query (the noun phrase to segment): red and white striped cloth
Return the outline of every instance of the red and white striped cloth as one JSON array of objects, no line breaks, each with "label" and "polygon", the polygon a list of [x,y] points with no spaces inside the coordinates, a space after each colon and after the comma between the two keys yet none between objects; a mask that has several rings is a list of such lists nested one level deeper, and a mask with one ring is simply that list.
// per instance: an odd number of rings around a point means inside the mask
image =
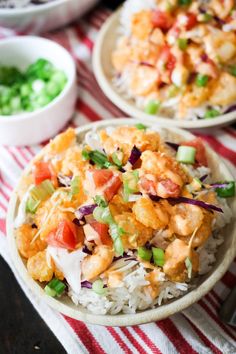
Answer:
[{"label": "red and white striped cloth", "polygon": [[[62,315],[49,308],[37,298],[25,287],[15,269],[13,270],[21,286],[39,313],[61,342],[67,351],[72,354],[83,353],[161,353],[169,354],[174,353],[192,354],[199,353],[222,353],[227,354],[236,352],[236,329],[226,325],[219,320],[217,313],[222,302],[236,282],[236,259],[225,275],[207,295],[197,303],[184,311],[159,322],[138,326],[120,328],[104,327],[86,324]],[[107,99],[99,88],[92,73],[91,60],[91,55],[93,44],[96,39],[97,32],[104,21],[110,13],[107,9],[99,7],[74,25],[44,36],[62,44],[73,56],[77,64],[78,84],[78,96],[76,112],[71,124],[77,126],[93,121],[115,117],[126,116]],[[0,251],[3,257],[8,261],[11,266],[7,251],[5,233],[5,221],[8,203],[11,192],[23,169],[32,157],[41,149],[42,145],[21,148],[0,146]],[[230,127],[216,130],[210,135],[198,134],[207,142],[224,158],[236,166],[236,130]],[[12,31],[0,28],[0,38],[16,35]]]}]

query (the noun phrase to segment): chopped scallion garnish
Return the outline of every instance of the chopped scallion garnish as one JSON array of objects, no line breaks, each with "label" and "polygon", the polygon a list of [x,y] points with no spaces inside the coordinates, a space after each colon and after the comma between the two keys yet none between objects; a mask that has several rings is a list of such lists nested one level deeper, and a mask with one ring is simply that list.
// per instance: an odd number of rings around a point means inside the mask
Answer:
[{"label": "chopped scallion garnish", "polygon": [[185,260],[185,265],[187,269],[188,274],[188,278],[191,279],[192,273],[192,263],[189,257],[188,256]]},{"label": "chopped scallion garnish", "polygon": [[53,194],[55,190],[53,185],[51,181],[47,179],[48,180],[44,180],[43,182],[38,185],[33,187],[30,191],[30,195],[36,200],[42,201],[46,200],[49,196]]},{"label": "chopped scallion garnish", "polygon": [[146,261],[150,261],[152,256],[152,251],[144,247],[139,247],[138,250],[138,256],[142,259]]},{"label": "chopped scallion garnish", "polygon": [[93,282],[92,287],[92,289],[96,294],[101,295],[105,295],[107,290],[106,289],[105,287],[104,289],[104,284],[102,280],[103,279],[97,279],[97,280]]},{"label": "chopped scallion garnish", "polygon": [[56,278],[54,278],[47,284],[44,290],[45,290],[46,294],[53,297],[58,296],[60,296],[64,291],[66,287],[66,286],[63,282]]},{"label": "chopped scallion garnish", "polygon": [[79,176],[75,176],[75,178],[74,176],[71,182],[71,188],[70,195],[71,197],[75,195],[76,194],[78,194],[80,190],[80,185],[79,187],[80,181],[80,180]]},{"label": "chopped scallion garnish", "polygon": [[164,265],[165,261],[165,255],[164,251],[160,248],[152,247],[153,259],[155,264],[158,266],[162,267]]},{"label": "chopped scallion garnish", "polygon": [[104,208],[108,206],[108,204],[104,197],[99,195],[98,195],[93,198],[95,203],[96,204],[100,207]]},{"label": "chopped scallion garnish", "polygon": [[146,105],[144,111],[145,109],[145,113],[152,115],[156,114],[159,111],[160,107],[160,102],[156,100],[153,100],[149,101]]},{"label": "chopped scallion garnish", "polygon": [[119,153],[114,152],[112,155],[112,159],[115,165],[117,165],[119,167],[123,166],[122,165],[122,161],[123,155],[122,151],[119,151]]},{"label": "chopped scallion garnish", "polygon": [[36,211],[40,203],[40,200],[36,200],[31,196],[30,195],[26,203],[26,212],[28,212],[34,214]]},{"label": "chopped scallion garnish", "polygon": [[187,164],[194,164],[195,162],[196,148],[189,146],[179,146],[177,151],[176,158],[177,161],[180,162]]},{"label": "chopped scallion garnish", "polygon": [[137,123],[135,126],[137,129],[142,130],[146,130],[148,127],[141,123]]},{"label": "chopped scallion garnish", "polygon": [[208,81],[208,79],[209,79],[207,75],[198,74],[195,80],[196,85],[199,87],[205,87],[207,85]]},{"label": "chopped scallion garnish", "polygon": [[124,190],[124,200],[127,201],[128,201],[129,195],[134,193],[138,192],[138,185],[139,175],[138,170],[134,170],[132,171],[128,171],[122,174],[124,175],[122,175]]}]

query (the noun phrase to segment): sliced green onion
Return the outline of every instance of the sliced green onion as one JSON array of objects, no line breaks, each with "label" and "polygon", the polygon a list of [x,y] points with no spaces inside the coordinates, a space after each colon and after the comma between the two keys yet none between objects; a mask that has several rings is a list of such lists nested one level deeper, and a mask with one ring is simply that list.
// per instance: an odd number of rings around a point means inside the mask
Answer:
[{"label": "sliced green onion", "polygon": [[71,187],[70,196],[72,197],[74,195],[79,193],[80,189],[80,180],[79,176],[75,176],[75,178],[74,176],[71,182]]},{"label": "sliced green onion", "polygon": [[152,100],[150,101],[146,104],[145,109],[144,108],[145,113],[152,115],[156,114],[159,111],[160,107],[160,102],[156,100]]},{"label": "sliced green onion", "polygon": [[214,109],[208,109],[205,113],[204,118],[209,119],[209,118],[213,118],[220,115],[220,112],[218,110]]},{"label": "sliced green onion", "polygon": [[104,284],[102,280],[101,279],[97,279],[99,280],[94,281],[92,285],[92,289],[96,294],[101,295],[105,295],[106,293],[106,288],[104,288]]},{"label": "sliced green onion", "polygon": [[152,256],[152,251],[147,249],[148,248],[143,247],[139,247],[138,250],[138,256],[142,259],[146,261],[150,261],[150,260]]},{"label": "sliced green onion", "polygon": [[28,212],[34,214],[36,211],[40,203],[40,200],[36,200],[31,196],[30,195],[26,203],[26,212]]},{"label": "sliced green onion", "polygon": [[45,293],[46,291],[47,295],[55,297],[56,296],[60,296],[64,291],[66,287],[66,286],[63,282],[56,278],[54,278],[47,284],[45,288]]},{"label": "sliced green onion", "polygon": [[124,200],[127,201],[128,201],[129,195],[134,193],[138,192],[138,185],[139,175],[138,170],[133,170],[135,171],[128,171],[122,174],[122,177],[124,189]]},{"label": "sliced green onion", "polygon": [[55,190],[53,185],[51,181],[47,179],[48,180],[45,180],[41,183],[38,185],[33,187],[30,191],[30,196],[36,200],[43,201],[45,200],[54,193]]},{"label": "sliced green onion", "polygon": [[212,20],[213,18],[213,16],[212,15],[208,13],[204,13],[202,17],[203,21],[204,22],[208,22]]},{"label": "sliced green onion", "polygon": [[194,164],[195,162],[196,148],[189,146],[179,146],[177,151],[176,158],[177,161],[180,162],[187,164]]},{"label": "sliced green onion", "polygon": [[89,153],[90,152],[84,149],[83,151],[82,149],[82,158],[85,160],[89,160],[90,158]]},{"label": "sliced green onion", "polygon": [[141,123],[137,123],[135,126],[137,129],[142,130],[146,130],[148,127]]},{"label": "sliced green onion", "polygon": [[171,85],[168,90],[168,98],[170,98],[174,97],[178,94],[180,89],[178,89],[180,88],[174,85]]},{"label": "sliced green onion", "polygon": [[93,198],[95,203],[96,204],[100,207],[104,208],[108,206],[108,204],[106,200],[105,200],[103,196],[98,195]]},{"label": "sliced green onion", "polygon": [[113,165],[110,161],[109,163],[108,157],[104,154],[97,150],[94,150],[89,152],[89,156],[90,160],[94,162],[94,163],[100,167],[104,167],[108,168]]},{"label": "sliced green onion", "polygon": [[185,51],[187,48],[188,44],[188,40],[185,38],[178,38],[177,41],[178,46],[180,50]]},{"label": "sliced green onion", "polygon": [[195,80],[196,85],[199,87],[205,87],[207,85],[208,81],[208,76],[206,75],[198,74]]},{"label": "sliced green onion", "polygon": [[121,236],[125,233],[123,229],[120,227],[114,222],[112,222],[111,224],[110,222],[109,228],[110,234],[113,240],[114,248],[117,254],[119,255],[123,255],[124,251],[123,245],[122,243]]},{"label": "sliced green onion", "polygon": [[117,165],[119,167],[123,166],[122,165],[123,154],[120,150],[119,155],[121,156],[118,156],[118,153],[114,152],[112,155],[112,159],[116,166]]},{"label": "sliced green onion", "polygon": [[164,265],[165,261],[165,255],[164,251],[160,248],[158,248],[152,247],[153,259],[155,264],[158,266],[162,267]]},{"label": "sliced green onion", "polygon": [[189,257],[188,256],[185,260],[185,265],[187,269],[188,274],[188,278],[191,279],[192,273],[192,263]]},{"label": "sliced green onion", "polygon": [[178,2],[180,6],[189,6],[192,2],[192,0],[179,0],[179,2]]},{"label": "sliced green onion", "polygon": [[235,181],[229,181],[231,182],[227,182],[227,186],[223,188],[216,188],[216,192],[218,196],[222,198],[226,198],[235,196]]},{"label": "sliced green onion", "polygon": [[232,76],[236,76],[236,66],[230,66],[229,68],[229,72]]},{"label": "sliced green onion", "polygon": [[106,224],[109,224],[113,222],[113,219],[110,210],[108,206],[104,208],[104,207],[99,206],[95,208],[93,212],[93,216],[98,222]]}]

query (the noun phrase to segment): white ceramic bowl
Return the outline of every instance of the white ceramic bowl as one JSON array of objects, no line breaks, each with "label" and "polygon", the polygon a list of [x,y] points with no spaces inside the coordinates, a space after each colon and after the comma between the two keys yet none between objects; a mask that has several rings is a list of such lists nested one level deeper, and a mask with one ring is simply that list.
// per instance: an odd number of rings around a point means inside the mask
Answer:
[{"label": "white ceramic bowl", "polygon": [[57,133],[65,124],[73,114],[76,97],[76,70],[74,61],[68,52],[61,46],[56,43],[46,39],[30,36],[16,37],[0,41],[0,65],[15,66],[22,70],[35,61],[40,58],[44,58],[50,60],[55,67],[64,71],[68,79],[67,83],[61,93],[51,102],[46,106],[33,112],[29,112],[16,115],[6,116],[0,115],[0,144],[13,145],[29,145],[38,143],[48,139]]},{"label": "white ceramic bowl", "polygon": [[107,20],[102,27],[96,39],[93,54],[93,69],[97,80],[101,88],[107,97],[124,112],[131,116],[142,120],[142,122],[150,121],[164,124],[168,127],[176,126],[178,127],[192,129],[219,127],[229,124],[236,120],[236,111],[231,113],[225,114],[212,119],[205,119],[190,121],[192,120],[178,120],[170,119],[160,116],[155,116],[149,115],[137,107],[133,101],[125,98],[119,93],[112,83],[112,79],[114,74],[114,70],[111,61],[111,54],[115,47],[119,33],[118,29],[120,25],[120,18],[121,10],[119,9],[112,15]]},{"label": "white ceramic bowl", "polygon": [[[199,278],[197,287],[185,295],[157,308],[143,311],[133,314],[103,315],[98,315],[92,314],[80,306],[75,306],[67,296],[62,297],[60,300],[47,296],[40,284],[32,279],[28,273],[26,267],[26,263],[20,256],[17,249],[13,227],[19,204],[19,200],[17,196],[17,186],[11,197],[8,210],[7,221],[7,235],[10,253],[12,261],[16,270],[25,283],[40,299],[44,299],[50,306],[62,313],[73,318],[86,322],[109,326],[124,326],[135,325],[160,320],[181,311],[197,301],[208,292],[223,275],[235,257],[236,249],[236,223],[235,219],[224,228],[225,240],[218,250],[216,257],[216,262],[213,266],[212,270],[206,275]],[[233,180],[233,177],[218,155],[212,151],[208,146],[206,148],[209,164],[212,169],[215,180]],[[99,128],[97,129],[105,128],[109,126],[133,125],[139,121],[131,119],[114,119],[90,124],[77,129],[78,139],[83,140],[85,134],[92,129]],[[190,140],[194,136],[186,131],[175,128],[168,128],[169,135],[168,139],[174,139],[171,141]],[[236,197],[230,203],[234,216],[236,212]],[[31,166],[30,164],[23,173],[26,174],[30,170]]]},{"label": "white ceramic bowl", "polygon": [[0,22],[1,26],[13,29],[19,32],[28,33],[38,33],[47,31],[63,26],[68,23],[76,19],[77,17],[82,15],[99,0],[55,0],[48,3],[42,4],[35,6],[29,6],[25,8],[5,9],[0,9]]}]

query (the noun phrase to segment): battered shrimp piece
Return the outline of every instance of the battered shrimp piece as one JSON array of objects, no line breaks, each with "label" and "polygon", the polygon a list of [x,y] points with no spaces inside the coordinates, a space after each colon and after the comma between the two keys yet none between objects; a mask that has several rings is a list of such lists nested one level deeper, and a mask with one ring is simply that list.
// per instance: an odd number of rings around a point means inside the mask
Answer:
[{"label": "battered shrimp piece", "polygon": [[33,279],[42,282],[51,280],[53,276],[53,270],[47,263],[46,254],[46,250],[39,252],[33,256],[28,259],[27,264],[27,268],[29,273]]},{"label": "battered shrimp piece", "polygon": [[115,218],[116,223],[124,230],[124,235],[122,235],[122,243],[125,249],[128,248],[136,248],[140,246],[143,246],[146,242],[152,238],[152,234],[153,232],[151,228],[150,227],[146,227],[140,222],[135,217],[136,215],[132,213],[125,212],[120,215],[116,215]]},{"label": "battered shrimp piece", "polygon": [[180,108],[179,106],[180,111],[184,109],[184,107],[188,108],[200,106],[203,103],[208,99],[210,92],[210,90],[208,86],[204,87],[198,87],[198,86],[194,84],[187,87],[186,92],[183,96],[180,102]]},{"label": "battered shrimp piece", "polygon": [[109,246],[101,245],[100,246],[96,246],[96,247],[92,255],[87,256],[82,262],[81,265],[82,274],[83,278],[89,281],[95,278],[105,271],[110,265],[112,262],[114,254],[114,251]]},{"label": "battered shrimp piece", "polygon": [[165,262],[163,268],[164,273],[167,275],[170,280],[178,282],[184,282],[187,278],[187,271],[185,261],[187,257],[191,260],[192,264],[192,268],[193,272],[197,272],[199,265],[199,257],[197,253],[189,248],[187,244],[183,240],[175,239],[167,248],[165,252]]},{"label": "battered shrimp piece", "polygon": [[157,84],[159,81],[159,75],[157,70],[155,67],[151,67],[146,65],[133,65],[133,66],[129,68],[129,73],[130,75],[128,85],[129,83],[129,88],[133,95],[142,96],[144,96],[150,94],[150,92],[155,91]]},{"label": "battered shrimp piece", "polygon": [[169,216],[165,209],[164,209],[160,203],[155,203],[155,204],[148,198],[142,197],[136,202],[135,203],[133,207],[133,211],[135,216],[138,221],[147,227],[151,227],[153,229],[159,229],[164,227],[168,224],[169,220]]},{"label": "battered shrimp piece", "polygon": [[229,74],[225,72],[222,72],[220,76],[212,90],[211,95],[209,98],[209,102],[214,105],[226,105],[230,104],[236,100],[236,78]]},{"label": "battered shrimp piece", "polygon": [[150,151],[144,151],[141,157],[142,162],[141,169],[148,173],[155,175],[163,179],[169,179],[176,184],[182,187],[185,182],[187,182],[188,178],[185,172],[174,158],[163,153]]},{"label": "battered shrimp piece", "polygon": [[193,205],[182,203],[180,203],[173,207],[171,219],[170,217],[170,226],[174,233],[175,233],[182,236],[188,236],[193,233],[195,229],[200,227],[203,221],[204,216],[202,211],[200,207]]},{"label": "battered shrimp piece", "polygon": [[32,228],[29,224],[23,224],[23,225],[19,227],[16,231],[16,241],[18,249],[21,255],[22,256],[27,259],[33,256],[39,252],[39,251],[43,251],[46,247],[47,246],[46,242],[45,242],[39,238],[37,239],[32,243],[31,242],[38,230],[36,228]]},{"label": "battered shrimp piece", "polygon": [[139,130],[135,127],[129,126],[123,126],[116,128],[109,136],[105,130],[100,131],[100,136],[101,142],[107,154],[111,154],[110,155],[118,149],[122,151],[124,155],[123,159],[123,163],[127,162],[129,156],[132,149],[134,145],[142,151],[149,150],[153,151],[157,150],[160,142],[160,137],[158,133],[150,131],[145,133],[144,131]]},{"label": "battered shrimp piece", "polygon": [[220,30],[214,29],[214,32],[208,34],[204,39],[206,51],[206,53],[212,60],[217,62],[219,61],[222,63],[226,63],[235,56],[236,52],[236,37],[235,33],[231,32],[225,32]]},{"label": "battered shrimp piece", "polygon": [[[203,211],[204,216],[203,221],[201,225],[197,231],[194,237],[192,242],[192,246],[193,248],[202,246],[205,243],[212,233],[212,223],[214,216],[213,214],[207,211]],[[184,237],[180,238],[182,239],[189,242],[190,239],[192,235],[189,235],[189,237]]]},{"label": "battered shrimp piece", "polygon": [[[38,227],[38,229],[42,229],[40,235],[41,240],[45,240],[49,233],[54,230],[58,227],[60,221],[66,219],[70,220],[70,215],[72,219],[73,214],[67,213],[60,210],[58,206],[56,207],[55,208],[55,203],[53,203],[51,199],[49,199],[40,205],[40,206],[37,210],[35,216],[35,221]],[[53,210],[54,207],[54,211],[48,220],[48,217],[49,213]]]},{"label": "battered shrimp piece", "polygon": [[209,8],[211,8],[220,19],[223,19],[227,17],[230,13],[234,6],[234,1],[232,0],[211,0],[209,4]]},{"label": "battered shrimp piece", "polygon": [[152,19],[152,15],[151,11],[145,10],[133,14],[131,21],[131,31],[134,36],[135,37],[140,40],[148,39],[148,37],[151,32],[153,28]]},{"label": "battered shrimp piece", "polygon": [[56,136],[50,143],[46,149],[46,152],[53,155],[59,154],[63,152],[75,143],[76,139],[75,130],[71,128],[69,128],[64,132]]},{"label": "battered shrimp piece", "polygon": [[130,60],[131,51],[131,47],[129,45],[129,39],[125,37],[121,37],[117,45],[116,51],[112,52],[112,63],[115,69],[119,72],[123,71],[125,67],[128,63]]},{"label": "battered shrimp piece", "polygon": [[78,176],[83,175],[85,170],[89,168],[89,163],[82,158],[82,151],[80,147],[75,145],[66,151],[65,155],[62,162],[61,173],[62,175],[66,175],[70,176],[73,175]]},{"label": "battered shrimp piece", "polygon": [[125,202],[122,197],[118,194],[116,194],[112,199],[109,205],[110,210],[113,217],[117,215],[121,214],[125,212],[131,212],[132,210],[133,203],[129,202]]}]

